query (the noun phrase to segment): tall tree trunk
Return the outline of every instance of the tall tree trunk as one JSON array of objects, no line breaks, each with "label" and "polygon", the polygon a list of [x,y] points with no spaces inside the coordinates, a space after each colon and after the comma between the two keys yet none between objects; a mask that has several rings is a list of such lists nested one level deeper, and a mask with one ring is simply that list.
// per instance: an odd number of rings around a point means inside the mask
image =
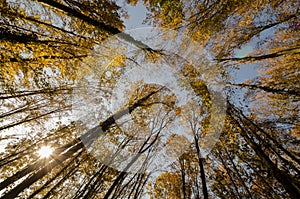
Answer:
[{"label": "tall tree trunk", "polygon": [[222,142],[222,146],[224,147],[225,152],[233,167],[233,168],[237,175],[241,183],[244,187],[246,190],[246,191],[248,194],[247,198],[249,198],[253,199],[252,195],[249,189],[245,183],[238,169],[235,164],[226,148]]},{"label": "tall tree trunk", "polygon": [[[50,159],[48,164],[43,164],[43,160],[40,160],[33,164],[18,172],[0,183],[0,190],[5,188],[17,180],[37,170],[37,172],[28,178],[12,189],[2,197],[5,199],[10,199],[18,196],[18,194],[40,179],[46,175],[56,166],[64,162],[84,147],[85,147],[84,143],[90,144],[102,133],[108,130],[110,126],[114,124],[116,120],[133,111],[138,107],[143,105],[143,103],[153,95],[161,90],[162,88],[155,91],[151,92],[144,97],[136,101],[135,103],[119,112],[111,116],[99,125],[81,136],[80,139],[78,138],[67,144],[57,150],[53,152],[57,157],[51,161]],[[147,149],[151,146],[148,146],[141,151],[142,152]],[[44,165],[44,167],[40,169],[41,165]]]},{"label": "tall tree trunk", "polygon": [[250,56],[239,58],[228,58],[218,59],[217,61],[223,62],[228,61],[240,61],[244,62],[249,61],[262,61],[260,60],[275,58],[286,55],[293,55],[300,54],[300,46],[297,46],[292,48],[283,50],[273,53],[257,56]]},{"label": "tall tree trunk", "polygon": [[228,84],[231,86],[237,86],[254,90],[262,90],[266,92],[275,93],[273,94],[290,95],[294,95],[295,97],[299,97],[300,95],[300,93],[298,91],[294,90],[287,90],[284,88],[281,89],[277,88],[273,88],[268,86],[264,86],[252,84],[238,83],[240,84],[230,83]]},{"label": "tall tree trunk", "polygon": [[243,198],[240,194],[237,186],[234,180],[232,175],[231,174],[231,169],[229,168],[228,167],[226,163],[222,157],[221,154],[221,153],[218,149],[218,155],[227,172],[231,182],[232,182],[233,185],[236,193],[239,199],[242,199]]},{"label": "tall tree trunk", "polygon": [[207,187],[205,174],[203,162],[204,160],[204,158],[202,158],[199,145],[198,140],[198,139],[194,133],[194,139],[197,152],[198,160],[200,171],[200,175],[202,184],[202,188],[204,199],[208,199],[208,192]]},{"label": "tall tree trunk", "polygon": [[180,166],[181,168],[180,167],[181,173],[181,180],[182,184],[183,198],[186,199],[187,199],[186,192],[186,187],[185,178],[186,174],[185,169],[185,167],[184,163],[185,165],[185,160],[183,159],[179,159]]},{"label": "tall tree trunk", "polygon": [[248,133],[251,134],[251,133],[245,131],[245,129],[241,126],[240,122],[241,118],[239,117],[238,112],[233,109],[233,107],[230,107],[230,116],[240,130],[241,135],[242,135],[247,142],[256,153],[261,160],[264,165],[268,168],[269,172],[285,189],[289,194],[291,198],[295,199],[299,198],[300,194],[300,185],[299,181],[291,176],[287,173],[277,168],[277,165],[274,164],[268,156],[269,155],[265,154],[261,147],[250,137],[249,137]]},{"label": "tall tree trunk", "polygon": [[115,35],[136,46],[139,48],[148,50],[152,52],[156,51],[145,44],[141,42],[136,40],[128,34],[124,33],[123,33],[118,29],[112,26],[106,24],[101,21],[97,20],[94,19],[72,8],[55,1],[51,0],[39,0],[37,1],[47,5],[53,7],[66,13],[70,16],[80,19],[85,22],[98,28],[110,34]]}]

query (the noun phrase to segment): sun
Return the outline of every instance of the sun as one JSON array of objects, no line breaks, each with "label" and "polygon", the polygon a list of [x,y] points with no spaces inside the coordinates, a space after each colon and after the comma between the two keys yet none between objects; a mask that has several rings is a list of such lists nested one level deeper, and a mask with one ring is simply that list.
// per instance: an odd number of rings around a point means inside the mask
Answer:
[{"label": "sun", "polygon": [[43,146],[39,149],[38,153],[41,158],[46,158],[50,157],[51,153],[52,155],[53,149],[49,146]]}]

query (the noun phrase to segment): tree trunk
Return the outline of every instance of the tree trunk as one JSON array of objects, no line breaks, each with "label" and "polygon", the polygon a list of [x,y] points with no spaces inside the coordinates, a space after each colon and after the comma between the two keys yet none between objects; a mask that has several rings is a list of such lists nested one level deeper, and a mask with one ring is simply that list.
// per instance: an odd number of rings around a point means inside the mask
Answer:
[{"label": "tree trunk", "polygon": [[[85,146],[83,143],[90,144],[102,133],[109,129],[111,125],[115,124],[115,121],[123,116],[129,112],[130,113],[138,107],[143,105],[143,102],[150,98],[153,95],[162,89],[158,89],[158,90],[151,92],[147,95],[137,101],[132,105],[126,108],[114,115],[108,118],[103,122],[99,125],[81,136],[80,139],[78,138],[67,144],[59,148],[52,153],[58,157],[54,159],[45,165],[42,159],[20,171],[0,183],[0,190],[5,188],[17,180],[35,171],[41,167],[42,164],[44,167],[12,189],[8,193],[3,196],[4,199],[10,199],[15,197],[26,188],[27,188],[32,184],[46,175],[52,169],[59,164],[61,164]],[[147,149],[152,145],[150,145],[141,151],[142,152]],[[156,137],[154,141],[158,138]]]},{"label": "tree trunk", "polygon": [[198,139],[194,133],[194,139],[197,152],[198,157],[198,161],[200,170],[200,175],[202,184],[202,188],[204,199],[208,199],[208,192],[207,187],[205,174],[203,162],[204,160],[205,159],[201,157],[200,147],[199,146]]},{"label": "tree trunk", "polygon": [[230,115],[232,119],[239,128],[241,134],[247,142],[256,153],[261,160],[263,164],[267,167],[270,173],[285,189],[289,194],[291,198],[296,199],[299,197],[300,193],[300,184],[297,179],[294,178],[288,174],[281,170],[277,168],[277,167],[270,159],[267,154],[265,154],[261,147],[251,138],[249,136],[242,126],[240,124],[239,119],[240,119],[237,112],[231,107],[230,110]]}]

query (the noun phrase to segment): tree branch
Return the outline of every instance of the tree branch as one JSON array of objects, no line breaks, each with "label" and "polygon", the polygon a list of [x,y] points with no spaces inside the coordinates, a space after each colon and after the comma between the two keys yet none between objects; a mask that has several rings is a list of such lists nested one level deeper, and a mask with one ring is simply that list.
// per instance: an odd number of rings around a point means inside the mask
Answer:
[{"label": "tree branch", "polygon": [[242,62],[253,61],[260,61],[266,59],[274,58],[286,55],[289,55],[300,54],[300,46],[296,46],[296,47],[279,51],[277,52],[263,55],[255,56],[248,56],[239,58],[235,57],[232,58],[214,59],[219,62],[238,61]]}]

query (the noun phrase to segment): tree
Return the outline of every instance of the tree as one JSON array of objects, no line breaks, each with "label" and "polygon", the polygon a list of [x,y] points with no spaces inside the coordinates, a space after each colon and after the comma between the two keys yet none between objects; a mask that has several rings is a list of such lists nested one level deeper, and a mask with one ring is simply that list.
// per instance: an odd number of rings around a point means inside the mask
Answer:
[{"label": "tree", "polygon": [[[0,186],[2,198],[141,198],[149,196],[153,198],[297,198],[300,194],[300,162],[298,144],[299,132],[299,88],[298,84],[299,40],[298,35],[299,1],[196,1],[143,1],[149,12],[146,21],[157,27],[175,29],[200,43],[211,52],[215,65],[197,62],[195,67],[179,56],[181,50],[189,50],[193,55],[198,49],[186,48],[185,40],[180,41],[183,48],[172,54],[161,49],[155,49],[125,33],[120,8],[113,1],[95,0],[25,0],[20,2],[4,1],[0,2],[0,41],[1,45],[0,90],[0,142],[5,144],[5,150],[0,153]],[[157,65],[164,67],[164,62],[177,69],[180,85],[193,91],[196,100],[186,105],[176,106],[177,96],[168,88],[140,81],[127,88],[126,103],[119,109],[109,112],[107,105],[120,78],[129,68]],[[202,149],[210,145],[205,137],[211,133],[211,127],[222,113],[215,110],[213,95],[218,92],[211,89],[202,78],[208,68],[227,83],[228,105],[225,126],[221,133],[220,140],[207,156],[202,156]],[[235,82],[230,70],[254,66],[258,67],[261,74],[257,78],[242,82]],[[87,114],[74,118],[70,110],[80,107],[77,103],[98,107],[96,114],[84,107]],[[37,150],[43,146],[51,146],[54,150],[51,157],[45,158],[38,157]],[[152,163],[169,157],[173,162],[164,170],[159,166],[153,168]],[[127,54],[123,52],[124,41],[143,50]],[[237,57],[237,50],[250,44],[254,50],[243,57]],[[102,41],[117,33],[118,41],[103,45]],[[172,129],[172,123],[186,125],[190,128]],[[238,101],[237,95],[241,96],[245,101]],[[136,6],[137,1],[126,1]],[[171,33],[168,38],[173,41]],[[97,83],[92,84],[91,79]]]}]

